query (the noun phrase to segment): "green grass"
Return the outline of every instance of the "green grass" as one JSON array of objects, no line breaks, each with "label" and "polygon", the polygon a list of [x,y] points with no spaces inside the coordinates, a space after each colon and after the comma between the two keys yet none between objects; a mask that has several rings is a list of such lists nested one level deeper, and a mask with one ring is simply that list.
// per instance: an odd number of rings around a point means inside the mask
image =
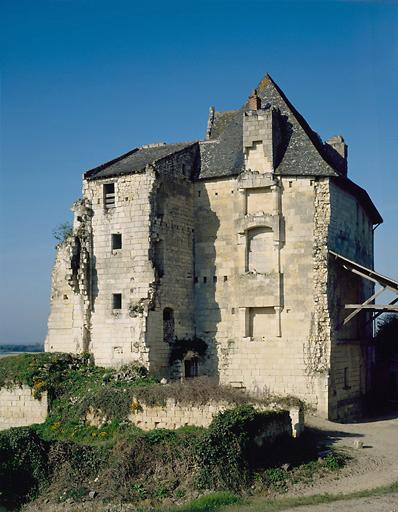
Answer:
[{"label": "green grass", "polygon": [[200,497],[191,501],[187,504],[177,507],[167,509],[167,512],[215,512],[228,505],[239,505],[243,503],[242,498],[235,494],[225,491],[215,492]]}]

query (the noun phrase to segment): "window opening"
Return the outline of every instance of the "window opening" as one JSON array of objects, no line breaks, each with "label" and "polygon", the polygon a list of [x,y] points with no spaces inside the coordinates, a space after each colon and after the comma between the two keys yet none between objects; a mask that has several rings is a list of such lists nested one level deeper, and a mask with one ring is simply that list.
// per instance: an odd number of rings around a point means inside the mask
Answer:
[{"label": "window opening", "polygon": [[112,234],[111,237],[111,244],[112,250],[117,250],[122,248],[122,235],[120,234]]},{"label": "window opening", "polygon": [[118,293],[116,293],[112,295],[112,309],[117,310],[121,310],[122,308],[122,294]]},{"label": "window opening", "polygon": [[106,209],[115,207],[115,187],[114,183],[108,183],[110,184],[105,184],[103,185],[104,197],[104,205]]},{"label": "window opening", "polygon": [[184,366],[185,378],[193,378],[198,376],[198,371],[199,367],[198,360],[197,358],[193,358],[184,361]]},{"label": "window opening", "polygon": [[171,343],[174,341],[175,333],[175,327],[174,312],[172,308],[165,308],[163,311],[163,341],[167,343]]}]

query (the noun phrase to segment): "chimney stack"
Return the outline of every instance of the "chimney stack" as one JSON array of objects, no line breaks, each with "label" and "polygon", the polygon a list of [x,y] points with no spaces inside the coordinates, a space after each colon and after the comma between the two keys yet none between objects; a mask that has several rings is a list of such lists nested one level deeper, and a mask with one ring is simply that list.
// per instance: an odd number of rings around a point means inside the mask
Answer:
[{"label": "chimney stack", "polygon": [[248,102],[249,110],[257,110],[261,108],[261,99],[258,97],[256,88],[254,89],[249,97]]}]

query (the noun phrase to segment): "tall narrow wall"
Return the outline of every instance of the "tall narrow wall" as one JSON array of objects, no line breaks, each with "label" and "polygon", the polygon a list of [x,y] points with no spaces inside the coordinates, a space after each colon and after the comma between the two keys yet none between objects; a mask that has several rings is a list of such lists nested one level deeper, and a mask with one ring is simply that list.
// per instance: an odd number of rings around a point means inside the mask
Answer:
[{"label": "tall narrow wall", "polygon": [[[375,292],[373,283],[341,267],[337,262],[331,261],[329,268],[329,290],[330,312],[332,320],[332,339],[330,397],[329,416],[335,419],[343,419],[359,415],[363,409],[364,398],[372,387],[373,367],[372,324],[369,320],[369,313],[361,312],[344,326],[343,321],[352,311],[344,308],[344,304],[361,304]],[[331,219],[329,237],[329,246],[331,250],[363,265],[373,269],[373,227],[369,216],[357,199],[348,192],[332,182],[330,185]]]},{"label": "tall narrow wall", "polygon": [[[149,351],[146,345],[146,324],[148,312],[154,300],[156,275],[149,256],[151,240],[151,213],[156,177],[154,169],[148,166],[145,172],[114,178],[95,180],[84,180],[84,196],[90,200],[93,211],[92,226],[93,240],[91,278],[91,340],[90,351],[94,354],[96,365],[115,366],[132,361],[138,361],[142,364],[149,366]],[[104,203],[104,185],[114,183],[115,191],[115,206],[108,209]],[[121,248],[112,250],[112,235],[121,235]],[[114,303],[114,294],[121,294],[121,307]]]},{"label": "tall narrow wall", "polygon": [[156,300],[152,309],[148,312],[147,341],[151,370],[159,375],[169,377],[174,368],[170,368],[169,363],[170,346],[177,339],[188,339],[194,337],[193,298],[193,185],[192,180],[195,152],[192,148],[167,157],[157,163],[156,168],[158,176],[151,220],[151,237],[152,243],[150,256],[155,265],[156,277]]}]

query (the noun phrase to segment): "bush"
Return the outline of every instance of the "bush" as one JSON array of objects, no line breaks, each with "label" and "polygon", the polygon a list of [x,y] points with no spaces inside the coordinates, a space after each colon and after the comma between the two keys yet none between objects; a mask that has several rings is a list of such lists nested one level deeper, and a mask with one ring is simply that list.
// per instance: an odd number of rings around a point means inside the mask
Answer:
[{"label": "bush", "polygon": [[252,477],[252,473],[262,456],[258,456],[265,453],[265,461],[268,447],[266,443],[260,448],[255,442],[255,437],[267,428],[270,422],[289,414],[285,412],[259,412],[251,405],[243,405],[219,414],[214,418],[206,434],[198,446],[198,454],[201,465],[201,470],[199,478],[199,487],[213,489],[228,489],[237,491],[248,486]]},{"label": "bush", "polygon": [[31,428],[12,428],[0,433],[0,479],[1,485],[0,504],[8,508],[13,509],[22,503],[26,502],[35,497],[46,482],[48,477],[48,469],[47,460],[48,444],[41,439]]}]

